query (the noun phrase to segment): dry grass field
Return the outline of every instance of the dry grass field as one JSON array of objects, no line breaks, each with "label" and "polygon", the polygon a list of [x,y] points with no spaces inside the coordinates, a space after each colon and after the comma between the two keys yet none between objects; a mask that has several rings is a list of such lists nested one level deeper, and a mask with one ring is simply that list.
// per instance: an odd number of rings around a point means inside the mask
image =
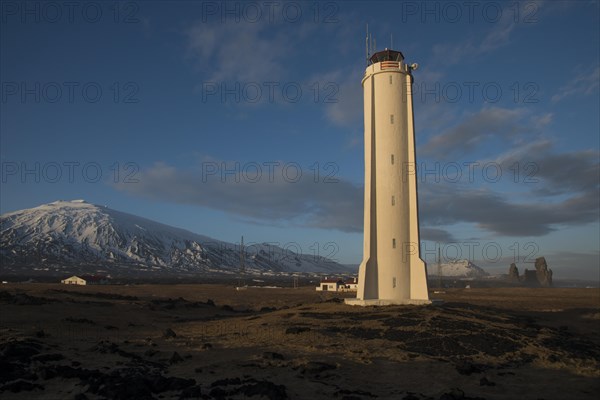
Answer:
[{"label": "dry grass field", "polygon": [[527,289],[523,288],[451,289],[430,296],[441,301],[429,306],[354,307],[343,304],[341,294],[316,292],[313,287],[289,288],[251,288],[239,291],[228,285],[151,285],[75,287],[56,284],[5,284],[0,287],[0,396],[4,399],[304,399],[594,399],[600,394],[600,289]]}]

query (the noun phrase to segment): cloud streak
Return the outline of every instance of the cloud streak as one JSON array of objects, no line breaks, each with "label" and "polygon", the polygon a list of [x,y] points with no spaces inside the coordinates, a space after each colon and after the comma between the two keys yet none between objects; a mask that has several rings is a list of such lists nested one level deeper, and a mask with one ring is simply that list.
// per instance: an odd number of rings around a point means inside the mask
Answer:
[{"label": "cloud streak", "polygon": [[[543,236],[563,226],[587,224],[598,220],[599,188],[599,173],[598,152],[588,151],[554,153],[552,143],[540,141],[522,149],[503,155],[497,162],[506,169],[515,162],[523,163],[527,160],[539,166],[533,178],[540,180],[530,189],[527,202],[514,202],[505,194],[493,191],[490,186],[426,182],[418,186],[422,227],[422,239],[444,242],[456,241],[448,225],[460,223],[471,223],[483,230],[500,236]],[[220,164],[212,160],[210,174],[205,169],[181,170],[160,162],[140,172],[138,184],[118,183],[116,188],[132,195],[182,204],[189,204],[229,213],[252,222],[338,230],[345,232],[363,232],[363,188],[343,179],[332,182],[315,181],[313,174],[304,171],[300,177],[298,167],[288,168],[293,164],[281,162],[270,170],[264,166],[259,176],[255,167],[238,166],[236,173],[213,173],[215,165],[222,170],[236,171],[236,167],[230,163]]]},{"label": "cloud streak", "polygon": [[[222,172],[221,165],[211,162],[200,169],[183,171],[163,163],[159,163],[141,172],[138,184],[118,184],[117,188],[130,194],[155,199],[199,206],[226,212],[257,222],[283,223],[301,226],[329,229],[336,229],[347,232],[362,232],[362,188],[341,179],[324,182],[322,177],[315,183],[314,175],[302,170],[302,176],[298,175],[299,169],[283,162],[271,169],[263,165],[260,177],[255,167],[240,166],[236,174],[208,174],[216,164]],[[235,170],[235,166],[227,165],[227,170]]]},{"label": "cloud streak", "polygon": [[581,95],[589,95],[598,91],[600,84],[600,66],[596,66],[588,71],[580,71],[564,85],[559,89],[558,93],[552,96],[551,101],[555,103],[572,96]]},{"label": "cloud streak", "polygon": [[460,123],[440,134],[432,137],[422,148],[420,154],[424,156],[439,159],[445,159],[467,155],[485,142],[498,137],[504,141],[513,139],[519,135],[528,134],[538,131],[545,121],[535,117],[528,118],[528,112],[523,109],[510,109],[498,107],[488,107],[464,118]]},{"label": "cloud streak", "polygon": [[198,23],[187,29],[186,34],[188,42],[187,57],[194,61],[199,69],[209,71],[208,81],[221,81],[262,82],[280,79],[284,68],[282,61],[286,59],[286,51],[290,50],[286,44],[287,38],[283,33],[275,37],[265,35],[265,24],[255,23],[226,24],[222,23]]},{"label": "cloud streak", "polygon": [[429,226],[442,225],[449,225],[462,222],[472,223],[484,230],[502,236],[543,236],[557,229],[557,225],[582,225],[598,220],[598,196],[591,192],[581,193],[561,202],[548,204],[541,201],[533,203],[513,203],[508,199],[500,194],[486,189],[462,190],[453,190],[447,185],[426,185],[421,193],[422,200],[422,214],[423,222]]}]

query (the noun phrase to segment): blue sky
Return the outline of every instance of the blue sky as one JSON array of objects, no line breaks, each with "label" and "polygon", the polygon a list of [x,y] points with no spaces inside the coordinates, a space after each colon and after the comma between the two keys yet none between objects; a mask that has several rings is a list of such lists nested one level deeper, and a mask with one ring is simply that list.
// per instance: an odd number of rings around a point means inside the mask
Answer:
[{"label": "blue sky", "polygon": [[1,79],[0,158],[2,168],[1,213],[22,209],[61,199],[82,199],[231,242],[272,242],[331,257],[343,263],[359,264],[362,256],[363,148],[362,90],[360,82],[365,66],[365,31],[367,22],[379,49],[392,46],[420,67],[415,73],[414,99],[423,257],[432,264],[440,245],[444,259],[467,258],[494,273],[506,272],[512,261],[523,271],[538,256],[545,256],[556,278],[599,279],[599,16],[599,1],[445,2],[214,2],[210,1],[84,2],[1,1]]}]

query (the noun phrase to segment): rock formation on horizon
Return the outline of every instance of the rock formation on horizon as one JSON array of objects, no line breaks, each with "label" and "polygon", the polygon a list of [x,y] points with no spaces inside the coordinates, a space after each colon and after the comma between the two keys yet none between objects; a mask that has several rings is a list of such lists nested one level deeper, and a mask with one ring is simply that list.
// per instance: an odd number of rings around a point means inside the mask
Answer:
[{"label": "rock formation on horizon", "polygon": [[532,287],[552,287],[552,280],[553,272],[548,267],[545,257],[538,257],[535,261],[535,270],[531,270],[525,269],[520,277],[518,269],[515,263],[511,263],[508,274],[508,281],[512,283],[519,283],[525,286]]},{"label": "rock formation on horizon", "polygon": [[518,269],[515,263],[511,263],[509,270],[508,278],[510,282],[517,283],[519,283],[520,280],[519,273]]},{"label": "rock formation on horizon", "polygon": [[536,275],[538,281],[542,287],[552,287],[552,277],[553,273],[552,270],[548,269],[547,263],[544,257],[538,257],[535,261]]}]

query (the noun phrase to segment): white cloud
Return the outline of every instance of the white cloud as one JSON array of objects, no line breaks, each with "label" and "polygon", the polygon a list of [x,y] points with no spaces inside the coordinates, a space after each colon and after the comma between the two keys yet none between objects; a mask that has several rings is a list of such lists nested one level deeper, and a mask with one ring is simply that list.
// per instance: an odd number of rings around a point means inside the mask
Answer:
[{"label": "white cloud", "polygon": [[286,53],[289,49],[289,40],[283,34],[275,36],[268,36],[263,24],[257,23],[242,23],[238,24],[228,23],[215,24],[205,23],[198,23],[188,29],[186,33],[188,38],[188,57],[196,61],[199,68],[210,73],[208,80],[220,82],[226,80],[245,82],[262,82],[273,81],[281,78],[283,67],[282,61],[286,59]]},{"label": "white cloud", "polygon": [[566,84],[562,86],[556,94],[552,96],[551,100],[555,103],[569,97],[577,95],[589,95],[598,91],[600,79],[600,66],[596,66],[585,71],[576,72],[574,77],[569,80]]},{"label": "white cloud", "polygon": [[467,58],[468,59],[490,52],[507,45],[510,43],[510,37],[516,26],[513,14],[505,11],[497,22],[489,22],[493,26],[479,39],[470,38],[462,42],[438,44],[433,46],[433,60],[436,64],[443,65],[457,64]]}]

